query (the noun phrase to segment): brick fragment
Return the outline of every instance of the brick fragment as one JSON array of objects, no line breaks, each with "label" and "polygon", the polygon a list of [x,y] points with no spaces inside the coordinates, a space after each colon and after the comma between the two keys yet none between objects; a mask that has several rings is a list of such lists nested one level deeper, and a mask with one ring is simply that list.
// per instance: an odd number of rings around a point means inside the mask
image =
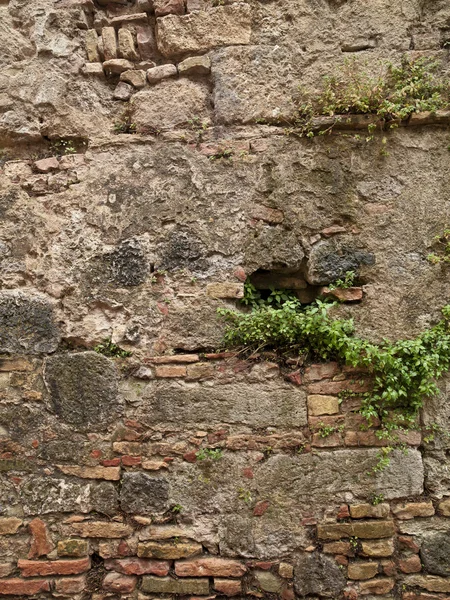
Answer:
[{"label": "brick fragment", "polygon": [[241,581],[237,580],[222,579],[218,578],[214,578],[214,584],[213,586],[215,590],[226,596],[235,596],[241,594],[242,590],[242,585]]},{"label": "brick fragment", "polygon": [[281,562],[278,569],[279,575],[283,578],[287,579],[291,579],[292,578],[294,574],[294,570],[293,565],[289,564],[290,563]]},{"label": "brick fragment", "polygon": [[360,593],[363,595],[372,594],[379,595],[383,595],[389,593],[393,588],[395,584],[395,580],[388,578],[380,578],[372,580],[363,581],[359,584],[360,588]]},{"label": "brick fragment", "polygon": [[120,467],[109,467],[99,466],[91,467],[79,466],[57,465],[58,469],[65,474],[81,478],[90,479],[101,479],[114,481],[120,480]]},{"label": "brick fragment", "polygon": [[214,377],[216,371],[214,365],[204,362],[206,363],[199,363],[187,366],[187,378],[192,380],[205,379]]},{"label": "brick fragment", "polygon": [[35,161],[34,166],[39,172],[47,173],[53,170],[57,170],[59,167],[59,163],[57,157],[52,157],[43,159]]},{"label": "brick fragment", "polygon": [[364,541],[361,543],[362,555],[370,557],[386,557],[391,556],[394,552],[394,544],[392,539],[384,539],[382,540]]},{"label": "brick fragment", "polygon": [[157,378],[175,378],[186,377],[187,373],[187,370],[185,366],[178,366],[172,365],[174,366],[157,366],[155,370],[155,374]]},{"label": "brick fragment", "polygon": [[412,555],[412,556],[399,560],[398,565],[400,569],[403,573],[407,573],[407,574],[420,572],[422,569],[421,561],[420,557],[416,554]]},{"label": "brick fragment", "polygon": [[368,521],[364,522],[343,523],[318,525],[318,535],[319,539],[332,540],[337,540],[348,537],[356,537],[364,539],[372,539],[392,537],[395,532],[394,522],[390,521]]},{"label": "brick fragment", "polygon": [[11,535],[16,533],[23,522],[21,519],[14,517],[7,517],[3,518],[0,518],[0,535]]},{"label": "brick fragment", "polygon": [[159,17],[171,14],[183,15],[185,11],[185,7],[184,0],[153,0],[154,7],[155,11],[155,16]]},{"label": "brick fragment", "polygon": [[435,513],[434,507],[431,501],[429,502],[407,503],[395,505],[392,509],[392,511],[397,518],[403,520],[407,520],[412,519],[415,517],[424,517],[433,516]]},{"label": "brick fragment", "polygon": [[133,531],[132,527],[129,525],[119,523],[103,521],[89,521],[91,522],[76,523],[72,524],[72,531],[76,534],[82,537],[105,538],[120,538],[129,536]]},{"label": "brick fragment", "polygon": [[339,400],[337,397],[324,395],[311,395],[307,397],[308,410],[308,414],[312,416],[331,415],[339,413]]},{"label": "brick fragment", "polygon": [[269,501],[265,500],[263,501],[259,501],[255,506],[253,511],[253,515],[256,516],[262,516],[266,512],[269,507]]},{"label": "brick fragment", "polygon": [[375,562],[357,562],[353,563],[350,563],[348,567],[348,575],[349,579],[358,580],[365,580],[370,579],[375,576],[378,572],[378,564]]},{"label": "brick fragment", "polygon": [[86,556],[89,551],[88,540],[70,539],[59,541],[57,545],[57,552],[58,556],[73,557],[77,557]]},{"label": "brick fragment", "polygon": [[261,205],[256,207],[252,212],[252,219],[260,220],[273,225],[277,224],[281,224],[284,220],[284,213],[280,210],[269,207],[267,206]]},{"label": "brick fragment", "polygon": [[180,75],[205,75],[209,74],[211,67],[211,63],[210,59],[206,54],[201,56],[193,57],[189,57],[178,64],[178,71]]},{"label": "brick fragment", "polygon": [[361,287],[352,287],[345,289],[338,288],[332,289],[325,287],[320,290],[320,294],[325,297],[331,297],[336,299],[342,302],[358,302],[362,300],[363,296],[363,291]]},{"label": "brick fragment", "polygon": [[117,45],[116,32],[114,27],[106,27],[102,29],[102,34],[103,50],[105,61],[117,58]]},{"label": "brick fragment", "polygon": [[409,575],[404,578],[404,584],[416,587],[420,587],[432,592],[450,593],[450,578],[445,578],[436,576],[428,575]]},{"label": "brick fragment", "polygon": [[381,503],[375,506],[370,504],[366,504],[350,505],[350,513],[351,517],[356,519],[367,518],[385,518],[389,516],[390,506],[386,503]]},{"label": "brick fragment", "polygon": [[108,591],[112,592],[123,593],[129,593],[133,592],[136,586],[137,582],[137,578],[133,576],[129,576],[118,573],[108,573],[105,577],[103,581],[103,588]]},{"label": "brick fragment", "polygon": [[167,64],[154,67],[147,70],[147,81],[151,84],[156,84],[162,80],[170,78],[175,76],[178,74],[176,66],[172,64]]},{"label": "brick fragment", "polygon": [[0,591],[1,595],[6,595],[29,596],[37,594],[41,592],[46,592],[50,591],[50,582],[47,580],[33,580],[27,581],[17,578],[13,578],[11,579],[6,579],[1,581],[1,589]]},{"label": "brick fragment", "polygon": [[370,387],[369,382],[352,379],[351,380],[337,381],[325,381],[309,384],[308,391],[311,394],[336,395],[346,390],[357,393],[369,391]]},{"label": "brick fragment", "polygon": [[244,575],[247,569],[243,564],[238,561],[230,559],[211,557],[203,557],[175,563],[175,572],[177,576],[184,577],[236,577],[240,577]]},{"label": "brick fragment", "polygon": [[195,595],[204,596],[209,594],[209,582],[208,578],[200,579],[189,578],[176,580],[169,577],[160,578],[150,575],[148,576],[144,576],[142,580],[141,591],[145,593],[156,594],[164,594]]},{"label": "brick fragment", "polygon": [[[116,74],[120,74],[128,70],[132,70],[134,68],[134,64],[129,61],[125,59],[112,59],[104,61],[103,66],[104,70],[110,73]],[[123,82],[121,82],[121,86],[127,86]]]},{"label": "brick fragment", "polygon": [[90,558],[83,558],[77,560],[35,561],[24,559],[19,559],[18,564],[22,577],[30,577],[52,575],[67,575],[83,573],[90,568]]},{"label": "brick fragment", "polygon": [[385,575],[390,576],[395,576],[397,575],[397,571],[396,564],[391,560],[383,560],[385,561],[381,561],[381,565],[382,571]]},{"label": "brick fragment", "polygon": [[46,525],[41,519],[35,518],[29,523],[28,527],[32,537],[31,546],[28,555],[28,559],[36,558],[47,555],[54,547],[49,538]]},{"label": "brick fragment", "polygon": [[195,363],[200,360],[198,354],[177,354],[179,355],[158,356],[154,356],[145,358],[144,361],[145,363],[158,364],[166,364]]},{"label": "brick fragment", "polygon": [[450,516],[450,498],[446,498],[439,503],[438,508],[441,514],[446,517]]},{"label": "brick fragment", "polygon": [[168,574],[170,567],[170,562],[147,559],[143,559],[132,557],[133,558],[117,559],[110,559],[105,561],[105,568],[108,570],[113,570],[126,575],[138,575],[151,574],[159,576],[165,576]]},{"label": "brick fragment", "polygon": [[171,543],[144,542],[138,544],[137,556],[145,558],[167,559],[169,560],[174,559],[189,558],[197,554],[201,554],[202,550],[202,545],[194,542],[183,542],[175,544]]},{"label": "brick fragment", "polygon": [[313,364],[305,370],[305,381],[309,383],[325,379],[334,377],[339,371],[339,365],[335,362],[328,362],[330,363],[318,364]]},{"label": "brick fragment", "polygon": [[354,556],[354,553],[351,547],[349,542],[330,542],[332,543],[327,543],[323,545],[323,552],[330,554],[338,554],[348,556]]},{"label": "brick fragment", "polygon": [[419,553],[420,547],[412,537],[406,536],[399,536],[398,539],[399,545],[399,549],[402,550],[409,550],[415,553]]},{"label": "brick fragment", "polygon": [[85,575],[80,577],[68,577],[54,580],[54,587],[55,591],[62,595],[70,595],[79,593],[83,592],[86,586],[86,579]]}]

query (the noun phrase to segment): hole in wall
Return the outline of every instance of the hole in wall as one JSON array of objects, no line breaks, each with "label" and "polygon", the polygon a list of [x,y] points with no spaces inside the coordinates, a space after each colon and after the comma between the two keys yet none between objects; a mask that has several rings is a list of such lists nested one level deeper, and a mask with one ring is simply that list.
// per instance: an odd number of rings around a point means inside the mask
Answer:
[{"label": "hole in wall", "polygon": [[311,303],[319,297],[321,287],[309,284],[304,277],[304,273],[302,268],[283,268],[270,270],[258,269],[248,277],[247,281],[253,285],[260,293],[263,299],[267,299],[271,293],[273,289],[280,290],[288,290],[293,292],[302,303],[307,304]]}]

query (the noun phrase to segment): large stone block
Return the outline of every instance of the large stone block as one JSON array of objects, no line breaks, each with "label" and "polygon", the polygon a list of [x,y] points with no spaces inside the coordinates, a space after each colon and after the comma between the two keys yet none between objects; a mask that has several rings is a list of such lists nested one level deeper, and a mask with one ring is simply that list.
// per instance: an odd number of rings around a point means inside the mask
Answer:
[{"label": "large stone block", "polygon": [[359,248],[355,248],[349,245],[342,244],[333,239],[321,242],[313,246],[308,263],[308,269],[306,277],[309,283],[315,285],[325,285],[331,283],[344,276],[349,270],[358,273],[362,265],[373,265],[375,262],[375,256],[371,253]]},{"label": "large stone block", "polygon": [[164,130],[182,126],[195,119],[208,123],[210,119],[209,91],[207,85],[184,78],[179,80],[171,79],[166,79],[146,90],[136,93],[131,100],[133,112],[133,121],[136,125],[138,133],[151,134]]},{"label": "large stone block", "polygon": [[295,563],[294,568],[294,584],[296,592],[302,597],[310,595],[318,595],[333,598],[339,598],[346,584],[346,578],[336,562],[326,556],[315,553],[311,554],[304,554],[299,557]]},{"label": "large stone block", "polygon": [[146,514],[157,512],[164,512],[167,508],[169,489],[169,485],[166,479],[159,477],[152,477],[144,473],[138,472],[130,472],[123,475],[120,496],[120,502],[122,510],[129,513]]},{"label": "large stone block", "polygon": [[71,354],[56,355],[48,359],[45,364],[44,380],[50,393],[51,408],[62,420],[80,431],[97,431],[102,430],[115,421],[120,413],[122,407],[118,395],[118,374],[113,361],[95,352],[83,352]]},{"label": "large stone block", "polygon": [[211,386],[199,383],[166,383],[152,382],[147,388],[145,395],[147,403],[145,409],[156,420],[167,422],[200,423],[238,423],[260,427],[276,426],[287,427],[301,427],[307,422],[305,393],[301,390],[278,380],[260,384],[246,385],[237,383]]},{"label": "large stone block", "polygon": [[427,571],[432,574],[447,577],[450,575],[450,537],[448,532],[437,532],[425,536],[421,546],[420,555],[423,563]]},{"label": "large stone block", "polygon": [[22,483],[20,491],[20,497],[25,515],[36,515],[57,512],[78,512],[87,513],[95,510],[101,513],[112,514],[117,510],[118,506],[117,492],[113,484],[109,482],[93,483],[77,482],[68,480],[64,478],[34,476]]},{"label": "large stone block", "polygon": [[22,292],[8,291],[0,291],[0,352],[13,353],[29,353],[33,354],[54,352],[59,344],[60,336],[58,329],[54,321],[52,308],[48,300],[37,295],[29,295]]},{"label": "large stone block", "polygon": [[174,56],[189,53],[200,53],[219,46],[249,44],[251,32],[251,20],[250,7],[246,4],[238,3],[232,5],[219,7],[203,12],[196,12],[185,16],[171,15],[157,21],[157,40],[158,48],[164,56]]}]

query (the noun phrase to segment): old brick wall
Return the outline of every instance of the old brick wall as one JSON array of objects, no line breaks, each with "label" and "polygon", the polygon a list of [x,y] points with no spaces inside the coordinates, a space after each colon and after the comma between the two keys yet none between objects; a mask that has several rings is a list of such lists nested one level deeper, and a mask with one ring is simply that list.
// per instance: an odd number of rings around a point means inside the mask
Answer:
[{"label": "old brick wall", "polygon": [[[358,333],[374,340],[413,336],[438,320],[441,307],[448,302],[448,268],[427,262],[431,241],[450,222],[449,113],[420,114],[366,143],[368,116],[355,116],[336,126],[333,135],[308,139],[288,135],[299,87],[314,90],[350,56],[369,71],[403,55],[435,57],[447,78],[450,8],[445,0],[247,0],[0,0],[0,591],[0,597],[50,599],[264,598],[445,600],[450,597],[450,441],[445,434],[426,441],[419,430],[403,435],[406,451],[394,450],[389,468],[371,475],[384,441],[362,427],[359,394],[370,388],[368,374],[334,363],[312,364],[262,351],[250,357],[222,348],[223,327],[216,308],[239,306],[245,279],[259,270],[269,271],[306,300],[350,269],[358,270],[361,286],[345,292],[339,314],[353,317]],[[448,378],[442,379],[440,396],[427,402],[420,422],[449,428]],[[111,357],[93,350],[107,339],[132,355]],[[326,119],[315,122],[316,130],[329,126]],[[388,155],[379,152],[388,137]]]}]

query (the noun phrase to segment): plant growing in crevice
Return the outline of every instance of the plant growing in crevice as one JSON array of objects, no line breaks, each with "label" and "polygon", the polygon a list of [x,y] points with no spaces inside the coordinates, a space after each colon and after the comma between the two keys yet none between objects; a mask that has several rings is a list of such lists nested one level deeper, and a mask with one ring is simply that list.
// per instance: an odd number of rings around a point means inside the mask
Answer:
[{"label": "plant growing in crevice", "polygon": [[105,356],[110,357],[116,357],[125,358],[131,356],[133,352],[122,349],[109,338],[107,338],[99,344],[94,347],[94,351]]},{"label": "plant growing in crevice", "polygon": [[433,245],[435,249],[433,253],[428,254],[427,260],[432,264],[450,263],[450,229],[446,227],[441,235],[436,235],[433,239]]},{"label": "plant growing in crevice", "polygon": [[120,117],[114,124],[114,132],[118,134],[120,133],[129,134],[134,134],[137,132],[137,128],[136,123],[133,122],[131,105],[127,105]]},{"label": "plant growing in crevice", "polygon": [[347,289],[352,287],[355,285],[356,275],[355,271],[347,271],[342,279],[340,278],[333,283],[328,286],[330,290],[339,289]]},{"label": "plant growing in crevice", "polygon": [[438,323],[415,338],[391,342],[387,340],[377,344],[356,336],[353,321],[349,319],[336,319],[329,316],[330,309],[337,304],[317,300],[306,307],[297,300],[288,300],[276,307],[257,299],[250,312],[243,313],[230,309],[219,309],[219,313],[228,325],[224,337],[225,345],[245,349],[250,352],[264,348],[284,349],[290,352],[324,360],[337,360],[346,365],[362,368],[370,376],[371,390],[361,393],[362,401],[360,412],[365,418],[369,427],[376,421],[381,421],[381,427],[376,433],[379,438],[387,440],[387,447],[379,457],[377,472],[389,464],[389,455],[394,447],[402,447],[401,434],[406,431],[417,428],[417,415],[425,399],[439,393],[435,380],[450,368],[450,304],[442,308],[442,318]]},{"label": "plant growing in crevice", "polygon": [[219,448],[203,448],[196,452],[196,459],[200,461],[208,459],[213,460],[220,460],[223,456],[223,450]]}]

